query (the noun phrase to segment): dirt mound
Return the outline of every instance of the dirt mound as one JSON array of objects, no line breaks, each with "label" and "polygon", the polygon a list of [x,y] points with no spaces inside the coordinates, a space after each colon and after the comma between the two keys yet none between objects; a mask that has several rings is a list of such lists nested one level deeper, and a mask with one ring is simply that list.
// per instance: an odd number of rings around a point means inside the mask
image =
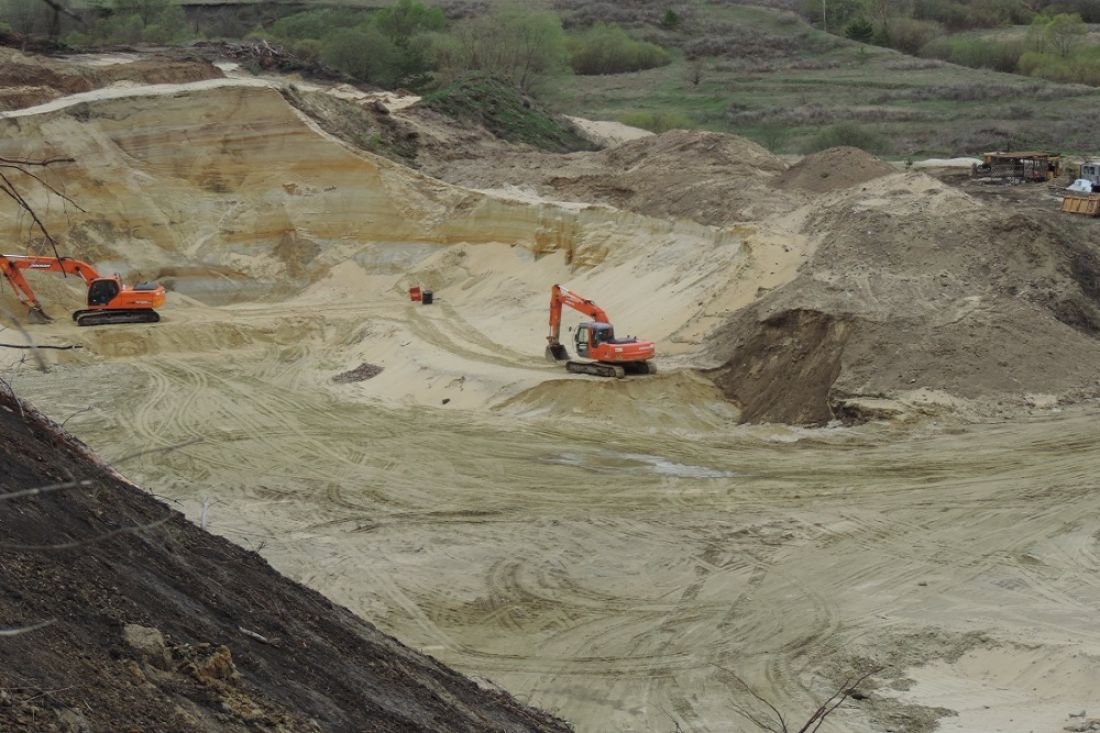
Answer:
[{"label": "dirt mound", "polygon": [[89,91],[123,81],[148,84],[189,82],[222,77],[222,72],[211,64],[197,59],[176,59],[164,57],[154,57],[105,65],[91,65],[80,60],[67,60],[25,55],[14,50],[0,47],[0,110],[20,109],[49,101],[59,96]]},{"label": "dirt mound", "polygon": [[684,218],[707,224],[724,225],[773,213],[785,207],[768,188],[769,178],[786,170],[785,163],[762,147],[740,136],[700,131],[672,131],[666,133],[629,142],[601,153],[597,162],[605,172],[574,177],[558,176],[548,182],[559,194],[584,200],[601,200],[616,206],[653,216]]},{"label": "dirt mound", "polygon": [[99,67],[95,70],[100,85],[126,81],[142,84],[174,84],[221,78],[225,75],[214,65],[206,61],[195,58],[178,59],[165,57],[152,57],[128,63]]},{"label": "dirt mound", "polygon": [[9,499],[0,513],[0,534],[4,539],[0,571],[0,627],[42,627],[3,639],[5,665],[0,674],[0,729],[27,731],[97,730],[250,731],[261,729],[294,732],[366,730],[389,731],[566,731],[567,727],[546,714],[521,706],[503,692],[485,690],[435,661],[417,654],[335,604],[276,573],[262,558],[198,528],[100,463],[81,444],[5,393],[0,394],[0,495],[63,482],[88,482],[41,495]]},{"label": "dirt mound", "polygon": [[714,339],[715,353],[731,354],[716,379],[730,397],[743,406],[746,419],[821,423],[843,412],[848,399],[894,397],[920,390],[931,390],[979,402],[991,410],[1085,396],[1098,390],[1093,366],[1100,357],[1100,233],[1071,220],[1015,211],[998,203],[987,206],[922,174],[898,174],[878,179],[860,191],[849,190],[823,198],[805,220],[804,231],[820,239],[818,247],[797,278],[737,314]]},{"label": "dirt mound", "polygon": [[826,193],[858,185],[882,176],[896,172],[896,169],[863,150],[852,147],[837,147],[810,155],[791,167],[778,177],[777,184],[780,188],[815,193]]},{"label": "dirt mound", "polygon": [[[423,171],[452,183],[475,188],[530,188],[545,198],[600,203],[654,217],[685,219],[707,224],[723,226],[792,209],[803,201],[797,196],[779,195],[769,181],[787,168],[783,161],[755,143],[735,135],[697,131],[676,131],[644,137],[601,152],[564,155],[520,153],[476,141],[460,155],[448,146],[423,146],[416,161]],[[446,136],[437,127],[436,136]]]},{"label": "dirt mound", "polygon": [[776,422],[798,424],[823,424],[834,418],[829,393],[841,370],[841,358],[848,339],[849,324],[846,319],[818,311],[793,309],[766,316],[761,320],[747,319],[735,328],[734,357],[718,374],[715,381],[728,397],[742,408],[741,419],[746,422]]}]

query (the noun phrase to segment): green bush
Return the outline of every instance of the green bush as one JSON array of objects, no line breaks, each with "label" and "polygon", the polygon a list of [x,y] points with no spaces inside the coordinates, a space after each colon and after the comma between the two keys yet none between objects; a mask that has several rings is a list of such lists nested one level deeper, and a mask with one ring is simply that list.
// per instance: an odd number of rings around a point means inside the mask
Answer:
[{"label": "green bush", "polygon": [[870,43],[874,36],[874,29],[872,23],[867,19],[862,16],[851,21],[844,29],[844,35],[850,39],[856,41],[863,43]]},{"label": "green bush", "polygon": [[145,42],[163,44],[180,43],[195,36],[183,10],[176,0],[117,0],[113,6],[113,12],[90,23],[85,32],[74,32],[67,35],[65,40],[73,47],[108,44],[131,45]]},{"label": "green bush", "polygon": [[654,44],[634,39],[619,26],[597,23],[591,28],[569,39],[570,64],[575,73],[582,75],[595,75],[623,73],[664,66],[671,62],[671,56],[666,50]]},{"label": "green bush", "polygon": [[328,9],[320,9],[297,13],[281,18],[271,25],[270,32],[274,37],[286,41],[309,39],[320,39],[337,30],[354,27],[366,21],[366,15],[351,11]]},{"label": "green bush", "polygon": [[1056,53],[1045,53],[1030,51],[1021,56],[1018,67],[1019,72],[1030,76],[1065,83],[1079,83],[1100,86],[1100,48],[1091,48],[1078,53],[1068,58]]},{"label": "green bush", "polygon": [[957,64],[974,68],[986,68],[1008,73],[1015,72],[1025,48],[1022,42],[1003,42],[974,38],[945,37],[932,40],[921,49],[921,56],[937,58]]},{"label": "green bush", "polygon": [[356,27],[339,30],[329,33],[321,42],[320,58],[326,64],[346,73],[359,80],[385,86],[394,86],[400,75],[400,51],[393,42],[375,28],[361,25]]},{"label": "green bush", "polygon": [[882,153],[885,148],[885,140],[878,134],[851,123],[841,123],[829,127],[821,131],[810,140],[806,146],[805,152],[812,153],[835,147],[856,147],[871,153]]},{"label": "green bush", "polygon": [[399,0],[395,4],[378,12],[372,19],[373,26],[399,45],[405,44],[417,33],[441,31],[446,24],[442,9],[437,7],[429,8],[414,0]]},{"label": "green bush", "polygon": [[476,73],[466,75],[438,91],[423,97],[420,105],[454,118],[478,123],[501,139],[529,144],[544,150],[562,152],[592,149],[596,147],[570,123],[549,114],[521,92],[517,85],[484,74]]},{"label": "green bush", "polygon": [[490,75],[514,84],[525,92],[530,92],[546,79],[567,71],[568,49],[560,17],[553,13],[528,10],[518,5],[505,5],[488,14],[473,16],[455,24],[449,33],[423,34],[430,39],[430,57],[439,76],[445,82],[454,81],[474,72]]},{"label": "green bush", "polygon": [[659,110],[657,111],[637,111],[624,114],[619,118],[623,124],[648,130],[655,133],[660,133],[676,129],[693,129],[695,125],[691,119],[681,112]]},{"label": "green bush", "polygon": [[888,46],[914,56],[932,40],[943,33],[943,28],[938,23],[902,17],[891,21],[888,32],[881,28],[877,42],[881,45]]}]

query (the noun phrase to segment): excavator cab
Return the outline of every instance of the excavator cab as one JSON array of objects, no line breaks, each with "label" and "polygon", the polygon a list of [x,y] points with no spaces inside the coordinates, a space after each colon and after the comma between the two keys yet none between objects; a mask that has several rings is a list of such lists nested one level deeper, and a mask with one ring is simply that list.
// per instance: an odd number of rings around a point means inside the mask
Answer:
[{"label": "excavator cab", "polygon": [[88,292],[87,302],[90,307],[104,306],[110,303],[120,292],[120,286],[118,281],[113,278],[101,278],[95,280],[89,285]]},{"label": "excavator cab", "polygon": [[589,351],[589,337],[591,324],[584,323],[579,325],[574,334],[574,344],[577,355],[583,357],[587,358]]}]

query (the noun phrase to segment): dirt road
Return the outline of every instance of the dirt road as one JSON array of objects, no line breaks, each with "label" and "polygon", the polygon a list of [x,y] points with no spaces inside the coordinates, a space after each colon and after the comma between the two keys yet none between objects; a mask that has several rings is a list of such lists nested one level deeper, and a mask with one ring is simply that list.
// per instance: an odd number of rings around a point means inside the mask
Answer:
[{"label": "dirt road", "polygon": [[879,690],[839,712],[834,730],[930,729],[937,705],[960,712],[943,723],[946,730],[1059,730],[1067,713],[1096,702],[1092,681],[1100,647],[1096,474],[1100,459],[1093,407],[1012,424],[954,428],[939,424],[818,430],[737,425],[706,386],[683,374],[619,382],[565,378],[525,356],[493,353],[473,341],[461,356],[472,371],[507,370],[538,385],[492,410],[441,404],[449,389],[424,369],[421,394],[438,393],[440,404],[362,394],[373,381],[343,387],[330,382],[363,327],[431,354],[430,336],[462,326],[443,311],[362,303],[311,318],[292,306],[182,309],[157,326],[83,330],[59,323],[40,330],[54,340],[85,338],[90,350],[44,375],[19,367],[15,386],[108,457],[199,439],[201,443],[141,459],[130,475],[199,521],[204,501],[209,529],[262,552],[277,568],[332,597],[423,651],[575,722],[580,731],[740,731],[735,707],[752,704],[733,672],[777,704],[788,718],[803,716],[849,671],[884,664]]}]

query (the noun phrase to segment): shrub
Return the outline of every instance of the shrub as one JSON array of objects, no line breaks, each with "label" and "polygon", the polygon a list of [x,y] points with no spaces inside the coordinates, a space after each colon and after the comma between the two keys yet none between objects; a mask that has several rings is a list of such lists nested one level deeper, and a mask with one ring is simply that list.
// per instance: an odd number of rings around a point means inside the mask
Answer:
[{"label": "shrub", "polygon": [[972,68],[986,68],[1008,73],[1015,72],[1025,48],[1024,44],[1017,42],[1000,42],[981,39],[945,37],[933,40],[921,49],[921,56],[929,56]]},{"label": "shrub", "polygon": [[627,113],[621,116],[620,120],[623,124],[648,130],[655,133],[660,133],[675,129],[691,129],[695,127],[691,119],[682,113],[673,111],[657,110],[659,111],[638,111]]},{"label": "shrub", "polygon": [[552,13],[526,10],[518,6],[506,6],[490,14],[473,17],[456,24],[449,34],[431,34],[430,55],[436,69],[441,72],[443,80],[455,80],[470,72],[482,72],[509,81],[528,93],[545,78],[564,72],[568,62],[568,49],[560,18]]},{"label": "shrub", "polygon": [[859,148],[871,153],[879,153],[884,151],[885,145],[884,139],[878,134],[856,125],[848,123],[840,123],[832,126],[821,131],[808,142],[805,152],[810,153],[818,152],[829,148],[846,146]]},{"label": "shrub", "polygon": [[320,39],[335,30],[357,25],[365,19],[361,16],[350,16],[345,12],[340,12],[329,9],[321,9],[297,13],[281,18],[271,25],[270,30],[271,34],[278,38],[289,41],[307,39]]},{"label": "shrub", "polygon": [[891,22],[888,36],[884,32],[879,39],[881,45],[886,45],[911,55],[915,55],[933,39],[942,34],[943,29],[938,23],[910,18],[898,18]]},{"label": "shrub", "polygon": [[422,98],[420,105],[457,119],[472,121],[482,125],[496,136],[508,141],[526,143],[544,150],[562,152],[594,149],[594,145],[571,124],[544,111],[514,85],[483,74],[469,74],[440,90]]},{"label": "shrub", "polygon": [[570,63],[575,73],[583,75],[613,74],[635,71],[667,65],[671,62],[671,55],[662,48],[654,44],[633,39],[619,26],[597,23],[594,27],[568,40],[571,54]]},{"label": "shrub", "polygon": [[324,63],[344,72],[357,79],[385,86],[394,86],[400,75],[400,54],[395,44],[379,31],[369,26],[356,26],[358,27],[338,30],[327,35],[322,42],[320,57]]},{"label": "shrub", "polygon": [[864,17],[860,17],[853,20],[845,27],[844,34],[848,38],[861,43],[870,43],[874,36],[874,29],[872,23]]}]

